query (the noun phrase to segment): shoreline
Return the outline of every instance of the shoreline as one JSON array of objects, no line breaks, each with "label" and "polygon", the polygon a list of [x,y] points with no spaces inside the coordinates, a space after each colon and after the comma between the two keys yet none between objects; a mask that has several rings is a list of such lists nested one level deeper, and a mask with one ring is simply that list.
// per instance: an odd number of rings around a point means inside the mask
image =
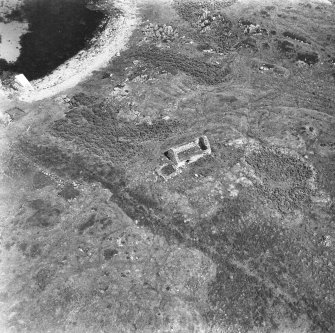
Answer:
[{"label": "shoreline", "polygon": [[[105,29],[99,35],[95,36],[95,40],[90,48],[86,50],[82,50],[57,68],[50,74],[40,79],[30,81],[35,90],[31,91],[21,91],[17,92],[11,91],[4,95],[12,94],[21,101],[26,102],[31,102],[40,100],[51,97],[67,89],[72,88],[91,75],[93,71],[97,70],[107,65],[112,58],[124,49],[133,31],[139,22],[137,15],[137,11],[136,0],[117,0],[110,5],[114,8],[120,9],[122,13],[115,21],[114,17],[108,18]],[[105,4],[107,14],[109,10],[109,3]]]}]

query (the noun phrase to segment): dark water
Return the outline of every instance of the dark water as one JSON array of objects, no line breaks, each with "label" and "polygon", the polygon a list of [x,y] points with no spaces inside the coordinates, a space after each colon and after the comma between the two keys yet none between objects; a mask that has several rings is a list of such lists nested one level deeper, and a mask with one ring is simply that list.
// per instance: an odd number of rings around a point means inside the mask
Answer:
[{"label": "dark water", "polygon": [[95,10],[86,6],[87,0],[26,0],[25,5],[21,9],[22,15],[29,23],[29,32],[21,37],[21,53],[15,64],[1,64],[2,69],[23,73],[30,80],[36,79],[45,76],[79,51],[87,46],[87,42],[93,37],[101,25],[105,16],[101,11]]}]

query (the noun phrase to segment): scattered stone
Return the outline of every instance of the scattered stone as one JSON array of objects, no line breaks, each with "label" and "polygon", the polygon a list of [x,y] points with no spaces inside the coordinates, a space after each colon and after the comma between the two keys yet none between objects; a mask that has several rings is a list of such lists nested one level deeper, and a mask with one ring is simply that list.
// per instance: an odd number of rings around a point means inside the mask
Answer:
[{"label": "scattered stone", "polygon": [[205,9],[202,14],[201,14],[197,23],[202,33],[210,30],[211,28],[211,24],[215,21],[222,18],[221,14],[217,13],[215,13],[211,14],[211,13],[209,10]]},{"label": "scattered stone", "polygon": [[272,70],[275,66],[271,64],[262,64],[259,68],[260,71],[267,71]]},{"label": "scattered stone", "polygon": [[69,105],[70,107],[71,103],[71,98],[70,98],[66,95],[62,95],[58,97],[57,97],[53,100],[56,100],[54,101],[60,104],[67,105]]},{"label": "scattered stone", "polygon": [[111,96],[113,96],[118,99],[122,99],[126,97],[129,93],[131,89],[127,84],[123,83],[121,84],[119,84],[114,87],[112,93],[111,91]]},{"label": "scattered stone", "polygon": [[288,78],[290,75],[290,71],[287,69],[281,66],[273,64],[265,63],[260,63],[262,64],[258,65],[258,70],[261,72],[272,74],[276,74],[283,77]]},{"label": "scattered stone", "polygon": [[142,31],[146,37],[146,38],[160,40],[166,42],[170,42],[177,38],[178,36],[178,32],[172,26],[164,24],[165,25],[160,25],[156,24],[154,25],[151,23],[144,27]]},{"label": "scattered stone", "polygon": [[319,132],[317,128],[311,124],[307,124],[305,125],[300,127],[299,130],[299,134],[304,136],[306,139],[313,140],[319,135]]},{"label": "scattered stone", "polygon": [[296,64],[299,68],[305,68],[309,66],[303,61],[299,60],[298,60],[297,59]]},{"label": "scattered stone", "polygon": [[323,236],[322,237],[322,244],[326,247],[331,247],[333,243],[333,241],[334,241],[330,235],[325,235]]},{"label": "scattered stone", "polygon": [[264,28],[262,28],[259,24],[255,24],[247,20],[240,20],[239,22],[240,28],[241,26],[244,30],[244,34],[257,35],[268,35],[268,31]]},{"label": "scattered stone", "polygon": [[206,53],[214,53],[216,52],[212,49],[204,49],[203,52]]}]

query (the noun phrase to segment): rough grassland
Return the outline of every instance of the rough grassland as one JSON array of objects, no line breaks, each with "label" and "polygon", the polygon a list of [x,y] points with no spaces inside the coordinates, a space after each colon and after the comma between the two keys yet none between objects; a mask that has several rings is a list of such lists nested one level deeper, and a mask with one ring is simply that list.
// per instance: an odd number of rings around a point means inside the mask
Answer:
[{"label": "rough grassland", "polygon": [[[3,157],[4,183],[8,208],[5,224],[1,227],[3,281],[0,298],[8,332],[129,332],[330,333],[334,332],[335,288],[334,260],[335,256],[335,173],[334,69],[331,60],[334,55],[331,20],[335,7],[326,4],[292,3],[291,8],[278,2],[249,4],[181,2],[175,1],[172,7],[168,2],[143,4],[139,13],[147,20],[132,36],[129,48],[102,70],[64,95],[31,104],[15,103],[27,114],[8,125],[8,139],[12,148]],[[154,169],[168,161],[163,153],[170,147],[186,143],[204,134],[210,139],[212,154],[190,165],[175,177],[165,182],[157,176]],[[179,27],[178,38],[168,42],[146,38],[141,29],[149,23]],[[202,17],[205,8],[222,19],[216,22],[208,18],[205,30]],[[162,10],[168,7],[170,15],[167,19]]]}]

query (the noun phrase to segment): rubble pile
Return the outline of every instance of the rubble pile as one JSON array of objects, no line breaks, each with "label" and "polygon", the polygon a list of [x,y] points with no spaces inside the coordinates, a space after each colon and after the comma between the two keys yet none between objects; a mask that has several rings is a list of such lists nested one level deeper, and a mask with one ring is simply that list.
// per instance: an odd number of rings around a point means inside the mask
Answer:
[{"label": "rubble pile", "polygon": [[247,20],[240,20],[238,25],[244,29],[244,34],[257,35],[268,35],[268,31],[264,28],[262,28],[259,24],[255,24]]},{"label": "rubble pile", "polygon": [[258,69],[260,72],[272,74],[282,76],[288,78],[290,75],[290,71],[287,69],[285,67],[273,64],[266,63],[262,63],[258,68]]},{"label": "rubble pile", "polygon": [[62,95],[57,97],[53,100],[56,102],[60,104],[70,106],[70,107],[73,106],[71,100],[71,98],[66,95]]},{"label": "rubble pile", "polygon": [[208,10],[204,10],[199,19],[198,24],[200,28],[201,32],[205,32],[210,30],[210,27],[213,22],[219,19],[221,19],[221,15],[217,13],[210,14],[212,13]]},{"label": "rubble pile", "polygon": [[120,100],[124,98],[128,95],[130,91],[130,87],[126,84],[124,83],[123,83],[116,85],[113,89],[113,90],[110,95]]},{"label": "rubble pile", "polygon": [[146,38],[151,39],[160,40],[165,42],[169,42],[172,41],[178,37],[178,31],[171,26],[166,24],[160,25],[151,23],[147,25],[146,25],[142,31],[146,37]]}]

